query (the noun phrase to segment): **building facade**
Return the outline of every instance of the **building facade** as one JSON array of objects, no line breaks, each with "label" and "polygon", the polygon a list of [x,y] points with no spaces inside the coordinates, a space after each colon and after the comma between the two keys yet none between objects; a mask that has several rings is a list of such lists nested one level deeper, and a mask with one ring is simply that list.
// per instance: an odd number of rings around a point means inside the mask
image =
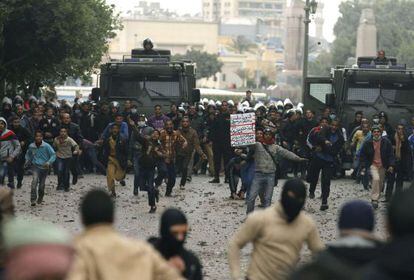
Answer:
[{"label": "building facade", "polygon": [[119,31],[116,37],[110,42],[108,55],[112,59],[120,59],[125,55],[129,55],[132,48],[140,48],[144,39],[148,38],[152,39],[156,48],[172,50],[172,54],[184,54],[188,50],[192,48],[210,53],[218,53],[218,24],[213,22],[193,21],[142,19],[122,19],[123,30]]}]

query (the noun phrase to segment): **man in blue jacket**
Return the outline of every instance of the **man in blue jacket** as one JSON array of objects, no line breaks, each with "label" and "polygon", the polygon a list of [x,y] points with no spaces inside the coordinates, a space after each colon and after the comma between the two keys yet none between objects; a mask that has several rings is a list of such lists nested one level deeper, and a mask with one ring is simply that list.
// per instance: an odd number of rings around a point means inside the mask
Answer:
[{"label": "man in blue jacket", "polygon": [[36,198],[37,200],[37,204],[41,204],[43,200],[45,185],[45,181],[48,174],[49,168],[52,165],[56,158],[55,152],[51,146],[47,143],[43,141],[43,135],[41,131],[37,131],[35,134],[35,142],[29,145],[29,147],[25,157],[26,160],[25,167],[32,165],[33,175],[31,186],[31,206],[36,206]]}]

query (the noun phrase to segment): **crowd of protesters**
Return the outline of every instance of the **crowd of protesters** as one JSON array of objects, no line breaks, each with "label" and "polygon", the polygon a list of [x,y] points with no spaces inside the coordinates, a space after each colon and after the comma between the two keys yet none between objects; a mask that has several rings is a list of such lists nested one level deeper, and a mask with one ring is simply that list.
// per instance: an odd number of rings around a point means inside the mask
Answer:
[{"label": "crowd of protesters", "polygon": [[[87,101],[70,106],[68,102],[48,103],[32,97],[25,100],[19,96],[2,100],[0,123],[0,184],[7,187],[0,188],[0,205],[4,224],[3,239],[6,255],[2,254],[5,279],[122,279],[154,279],[202,279],[201,264],[195,255],[183,247],[189,227],[186,217],[179,209],[169,209],[161,216],[160,237],[150,238],[149,244],[124,237],[113,229],[116,184],[127,187],[125,178],[128,171],[134,174],[131,191],[135,196],[141,191],[148,192],[149,213],[154,213],[165,183],[164,197],[172,196],[178,176],[180,190],[184,191],[194,175],[203,174],[211,176],[210,184],[219,184],[224,173],[224,183],[228,184],[231,199],[245,200],[248,217],[229,243],[229,261],[232,279],[240,279],[240,250],[248,243],[253,243],[252,259],[247,274],[248,279],[349,279],[356,275],[369,279],[408,279],[411,274],[410,266],[400,267],[389,262],[392,254],[404,263],[413,260],[413,216],[407,209],[414,200],[413,190],[403,191],[404,181],[412,181],[414,138],[414,117],[409,125],[402,121],[395,127],[389,125],[385,111],[369,117],[357,111],[353,123],[344,124],[329,107],[319,115],[300,104],[295,105],[289,100],[265,103],[254,101],[249,90],[241,102],[204,100],[197,104],[172,104],[167,113],[160,105],[154,105],[154,113],[147,115],[141,114],[137,105],[127,99],[124,104]],[[12,189],[22,187],[26,172],[32,174],[30,201],[31,206],[41,205],[44,200],[46,179],[52,172],[58,179],[56,191],[69,191],[83,175],[93,172],[107,176],[107,191],[93,189],[81,202],[81,217],[86,230],[71,244],[66,233],[52,225],[13,219]],[[342,208],[339,219],[340,239],[325,249],[313,220],[302,211],[307,197],[314,200],[317,183],[321,183],[321,211],[327,211],[331,180],[344,175],[344,161],[353,161],[352,179],[371,192],[371,203],[351,201]],[[230,114],[256,113],[256,143],[245,147],[232,147],[230,143]],[[373,238],[374,213],[384,192],[384,202],[389,203],[388,221],[392,241],[386,245]],[[293,273],[304,242],[318,255],[316,260]],[[288,179],[292,175],[299,178],[286,181],[279,201],[272,206],[273,191],[279,179]],[[253,212],[257,196],[265,210]],[[402,247],[406,254],[397,255]],[[309,182],[308,190],[302,180]]]},{"label": "crowd of protesters", "polygon": [[[294,105],[290,100],[264,103],[253,100],[250,90],[241,102],[204,100],[196,104],[172,104],[168,112],[159,105],[155,105],[153,113],[145,115],[139,112],[139,107],[128,99],[124,104],[86,101],[76,102],[71,107],[66,101],[59,104],[43,102],[31,97],[26,100],[17,95],[12,99],[6,97],[2,102],[0,125],[1,136],[0,157],[0,184],[6,184],[11,188],[20,188],[28,167],[33,175],[31,198],[31,205],[42,204],[46,177],[52,172],[58,177],[57,190],[70,191],[71,185],[75,185],[82,174],[94,172],[106,175],[108,191],[116,198],[116,182],[125,187],[126,172],[134,172],[133,194],[137,195],[140,190],[147,192],[151,214],[156,211],[156,204],[160,197],[160,187],[165,183],[165,197],[171,196],[178,177],[180,189],[185,189],[186,184],[192,180],[193,175],[206,174],[212,177],[209,183],[220,183],[220,175],[224,172],[224,182],[229,184],[231,199],[246,199],[247,213],[253,212],[256,198],[260,197],[262,207],[270,206],[274,188],[280,178],[287,178],[291,174],[309,182],[309,198],[314,199],[317,183],[321,181],[321,211],[329,208],[328,201],[332,179],[344,176],[344,162],[353,163],[352,177],[367,190],[371,189],[372,206],[377,209],[384,184],[386,184],[384,201],[388,202],[394,191],[401,191],[404,181],[412,180],[414,137],[414,116],[409,124],[404,120],[394,127],[390,125],[385,111],[372,116],[364,116],[363,112],[356,112],[354,121],[345,125],[329,107],[318,115],[301,104]],[[232,147],[230,143],[230,114],[256,113],[256,144],[243,147]]]}]

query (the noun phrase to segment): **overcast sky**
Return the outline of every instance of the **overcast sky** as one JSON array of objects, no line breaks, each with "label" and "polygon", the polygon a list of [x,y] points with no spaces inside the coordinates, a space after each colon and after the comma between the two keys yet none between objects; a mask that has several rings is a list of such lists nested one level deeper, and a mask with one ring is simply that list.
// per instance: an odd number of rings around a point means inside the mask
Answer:
[{"label": "overcast sky", "polygon": [[[201,12],[201,0],[157,0],[154,2],[160,2],[162,7],[170,10],[175,11],[181,14],[188,13],[192,14],[196,14]],[[325,4],[324,13],[325,22],[324,33],[325,38],[331,41],[334,39],[333,32],[333,27],[339,15],[338,10],[338,5],[343,0],[324,0]],[[106,0],[108,3],[113,4],[121,11],[126,11],[131,9],[138,4],[139,0]]]}]

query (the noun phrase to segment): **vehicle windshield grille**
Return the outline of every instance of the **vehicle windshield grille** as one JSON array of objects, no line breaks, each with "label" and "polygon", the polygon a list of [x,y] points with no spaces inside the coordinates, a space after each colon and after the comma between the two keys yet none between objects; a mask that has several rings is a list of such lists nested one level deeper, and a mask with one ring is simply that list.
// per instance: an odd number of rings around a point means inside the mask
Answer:
[{"label": "vehicle windshield grille", "polygon": [[173,97],[180,97],[180,85],[178,80],[170,79],[172,80],[165,79],[159,80],[143,79],[139,80],[138,78],[130,79],[124,79],[126,78],[119,79],[113,78],[110,93],[111,96],[126,97],[132,97],[139,98],[144,95],[147,95],[153,98],[166,97],[170,98]]},{"label": "vehicle windshield grille", "polygon": [[378,88],[370,88],[354,87],[350,87],[348,90],[348,96],[347,100],[350,102],[360,102],[373,103],[376,101],[380,94],[380,89]]}]

